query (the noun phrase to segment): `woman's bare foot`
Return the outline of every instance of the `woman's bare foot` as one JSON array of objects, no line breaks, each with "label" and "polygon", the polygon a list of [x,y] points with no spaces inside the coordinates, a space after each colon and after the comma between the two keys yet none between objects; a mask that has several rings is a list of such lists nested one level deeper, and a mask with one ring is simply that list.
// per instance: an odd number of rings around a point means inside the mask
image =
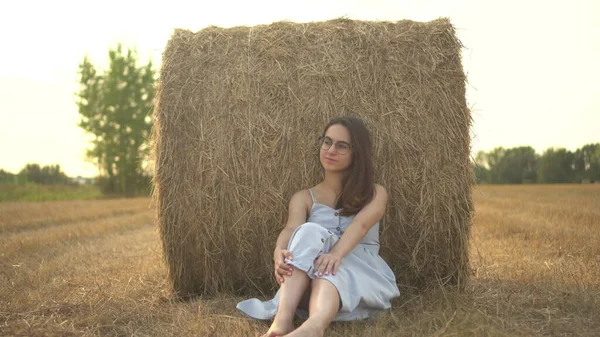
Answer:
[{"label": "woman's bare foot", "polygon": [[294,330],[294,327],[292,322],[291,321],[285,322],[275,319],[267,333],[261,336],[262,337],[274,337],[283,336],[289,333]]},{"label": "woman's bare foot", "polygon": [[285,337],[323,337],[324,335],[324,329],[318,327],[313,324],[310,324],[307,320],[305,323],[295,330],[289,334],[285,335]]}]

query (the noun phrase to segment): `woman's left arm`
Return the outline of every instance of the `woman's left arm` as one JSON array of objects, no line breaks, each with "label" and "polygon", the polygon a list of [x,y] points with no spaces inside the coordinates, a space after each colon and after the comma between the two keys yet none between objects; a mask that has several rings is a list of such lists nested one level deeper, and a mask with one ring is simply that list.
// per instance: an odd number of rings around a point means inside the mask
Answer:
[{"label": "woman's left arm", "polygon": [[353,221],[330,252],[327,254],[322,254],[316,262],[315,267],[319,272],[320,275],[327,275],[331,272],[335,275],[343,257],[356,247],[367,233],[383,216],[386,209],[388,197],[386,190],[381,185],[375,185],[375,195],[371,201],[357,213]]}]

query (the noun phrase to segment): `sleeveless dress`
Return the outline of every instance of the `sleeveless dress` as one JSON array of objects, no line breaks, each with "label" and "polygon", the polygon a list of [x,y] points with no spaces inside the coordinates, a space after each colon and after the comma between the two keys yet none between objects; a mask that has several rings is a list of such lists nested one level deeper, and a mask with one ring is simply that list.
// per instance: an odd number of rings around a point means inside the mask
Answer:
[{"label": "sleeveless dress", "polygon": [[[313,203],[307,222],[297,227],[290,238],[287,249],[291,252],[293,260],[285,260],[286,263],[306,272],[311,279],[320,278],[327,279],[337,288],[341,302],[340,309],[333,321],[346,321],[372,318],[377,314],[391,307],[391,300],[400,295],[393,272],[387,264],[379,255],[379,222],[370,229],[357,246],[342,259],[336,275],[325,275],[319,276],[314,269],[314,261],[320,254],[329,252],[337,242],[353,220],[354,216],[340,216],[338,210],[316,202],[312,190],[309,189]],[[237,304],[237,309],[255,319],[268,320],[273,319],[277,311],[280,289],[272,300],[264,301],[255,298],[246,300]],[[302,318],[308,318],[308,313],[307,309],[298,308],[296,314]]]}]

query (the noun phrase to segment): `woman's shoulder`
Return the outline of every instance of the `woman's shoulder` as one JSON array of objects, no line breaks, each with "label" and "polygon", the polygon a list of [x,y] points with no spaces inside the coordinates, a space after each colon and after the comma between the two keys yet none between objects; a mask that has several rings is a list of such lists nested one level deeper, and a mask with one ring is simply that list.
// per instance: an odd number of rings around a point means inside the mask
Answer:
[{"label": "woman's shoulder", "polygon": [[378,196],[382,197],[387,198],[387,192],[385,188],[382,185],[375,183],[374,194],[374,196]]},{"label": "woman's shoulder", "polygon": [[290,211],[293,209],[298,211],[303,210],[307,217],[309,216],[312,205],[312,198],[308,189],[304,189],[294,193],[291,198],[289,204]]},{"label": "woman's shoulder", "polygon": [[292,196],[292,198],[300,198],[304,199],[306,198],[311,199],[311,193],[312,192],[308,191],[315,188],[313,187],[309,188],[306,188],[295,192]]},{"label": "woman's shoulder", "polygon": [[305,189],[297,191],[293,194],[291,198],[290,203],[295,203],[308,205],[312,204],[312,197],[310,192],[309,189]]},{"label": "woman's shoulder", "polygon": [[374,184],[375,188],[375,191],[379,191],[386,192],[386,189],[381,185],[377,183]]}]

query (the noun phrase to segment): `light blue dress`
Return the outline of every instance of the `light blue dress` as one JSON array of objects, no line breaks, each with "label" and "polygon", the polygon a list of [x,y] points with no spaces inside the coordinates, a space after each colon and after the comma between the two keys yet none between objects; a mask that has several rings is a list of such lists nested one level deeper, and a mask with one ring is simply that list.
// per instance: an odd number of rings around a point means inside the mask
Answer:
[{"label": "light blue dress", "polygon": [[[391,300],[400,294],[394,274],[388,265],[379,255],[379,223],[375,224],[367,233],[356,247],[343,258],[336,274],[319,276],[314,269],[314,261],[320,254],[329,252],[337,242],[353,220],[354,216],[340,216],[339,211],[315,201],[313,192],[309,189],[313,203],[307,222],[297,227],[290,238],[288,248],[294,259],[284,261],[305,272],[311,279],[320,278],[327,279],[337,288],[341,301],[341,307],[334,320],[339,321],[359,320],[371,318],[382,311],[391,308]],[[277,311],[280,290],[272,300],[264,301],[255,298],[246,300],[237,304],[237,308],[250,317],[257,319],[268,320],[273,319]],[[305,309],[299,308],[296,313],[303,318],[308,318],[308,313]]]}]

